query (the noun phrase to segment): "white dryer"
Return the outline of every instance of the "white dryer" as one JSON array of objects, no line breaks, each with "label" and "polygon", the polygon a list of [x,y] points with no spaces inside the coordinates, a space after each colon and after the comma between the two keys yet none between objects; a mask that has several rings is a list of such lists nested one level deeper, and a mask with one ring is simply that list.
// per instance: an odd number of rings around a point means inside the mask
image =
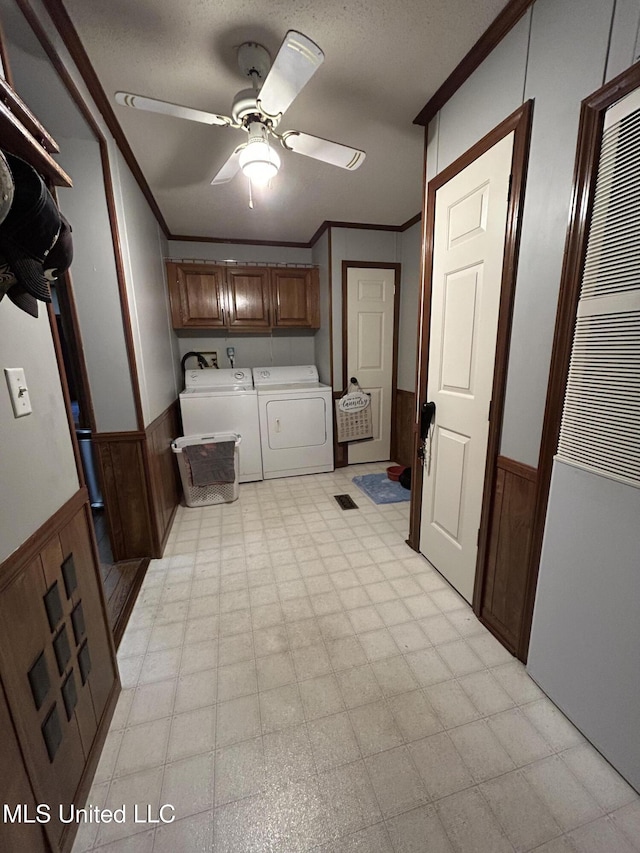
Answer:
[{"label": "white dryer", "polygon": [[234,432],[240,434],[242,440],[239,446],[239,482],[262,481],[262,465],[257,398],[250,369],[225,369],[205,368],[201,369],[190,369],[185,372],[185,389],[180,395],[180,402],[184,436]]},{"label": "white dryer", "polygon": [[264,479],[333,471],[333,436],[332,391],[331,386],[320,383],[317,368],[312,365],[291,367],[253,367],[254,384],[257,389]]}]

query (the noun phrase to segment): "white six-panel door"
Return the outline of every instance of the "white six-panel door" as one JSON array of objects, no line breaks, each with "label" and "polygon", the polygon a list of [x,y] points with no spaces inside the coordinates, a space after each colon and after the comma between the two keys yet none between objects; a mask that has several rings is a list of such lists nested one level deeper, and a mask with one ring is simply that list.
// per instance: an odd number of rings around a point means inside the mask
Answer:
[{"label": "white six-panel door", "polygon": [[431,434],[423,480],[420,543],[420,551],[470,603],[473,595],[486,458],[505,238],[509,182],[512,162],[513,140],[512,132],[436,191],[427,399],[436,403],[436,415]]},{"label": "white six-panel door", "polygon": [[374,439],[350,444],[348,451],[349,464],[387,460],[390,456],[393,362],[394,302],[395,298],[394,269],[350,268],[347,272],[347,376],[357,378],[363,390],[371,394]]}]

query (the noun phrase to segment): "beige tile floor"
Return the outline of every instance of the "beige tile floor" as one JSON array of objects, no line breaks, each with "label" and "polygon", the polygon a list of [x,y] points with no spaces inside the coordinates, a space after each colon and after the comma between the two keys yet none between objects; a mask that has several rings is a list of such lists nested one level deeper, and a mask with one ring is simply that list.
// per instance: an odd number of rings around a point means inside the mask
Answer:
[{"label": "beige tile floor", "polygon": [[[73,853],[98,849],[103,853],[435,853],[495,853],[536,850],[540,853],[631,853],[640,851],[640,799],[534,684],[521,665],[479,624],[469,607],[406,542],[409,503],[376,506],[350,482],[353,475],[385,470],[383,464],[343,469],[335,473],[242,485],[237,503],[178,511],[164,559],[152,561],[119,653],[123,689],[90,795],[90,803],[99,807],[150,806],[155,815],[160,804],[173,804],[177,820],[154,828],[132,823],[81,826]],[[342,512],[332,495],[350,493],[360,509]]]}]

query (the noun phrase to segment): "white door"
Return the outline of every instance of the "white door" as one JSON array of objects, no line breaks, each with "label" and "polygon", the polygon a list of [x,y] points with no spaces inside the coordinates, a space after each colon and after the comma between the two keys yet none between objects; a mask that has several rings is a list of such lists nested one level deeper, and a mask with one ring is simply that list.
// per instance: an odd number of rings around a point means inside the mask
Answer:
[{"label": "white door", "polygon": [[513,134],[508,135],[436,191],[427,399],[436,403],[436,413],[423,478],[420,551],[470,603],[473,595],[484,480],[504,250],[509,183],[512,162]]},{"label": "white door", "polygon": [[395,269],[347,268],[347,376],[357,378],[363,390],[371,394],[374,439],[350,444],[348,450],[349,464],[388,460],[390,455],[392,387],[393,373],[393,341],[395,292]]}]

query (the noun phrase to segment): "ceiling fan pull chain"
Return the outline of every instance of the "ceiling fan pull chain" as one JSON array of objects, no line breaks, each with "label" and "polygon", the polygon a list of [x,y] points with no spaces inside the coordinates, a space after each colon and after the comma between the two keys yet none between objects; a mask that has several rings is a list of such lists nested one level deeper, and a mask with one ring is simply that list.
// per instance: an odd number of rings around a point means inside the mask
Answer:
[{"label": "ceiling fan pull chain", "polygon": [[249,207],[250,209],[254,209],[253,197],[252,192],[252,183],[251,179],[248,180],[249,186]]}]

